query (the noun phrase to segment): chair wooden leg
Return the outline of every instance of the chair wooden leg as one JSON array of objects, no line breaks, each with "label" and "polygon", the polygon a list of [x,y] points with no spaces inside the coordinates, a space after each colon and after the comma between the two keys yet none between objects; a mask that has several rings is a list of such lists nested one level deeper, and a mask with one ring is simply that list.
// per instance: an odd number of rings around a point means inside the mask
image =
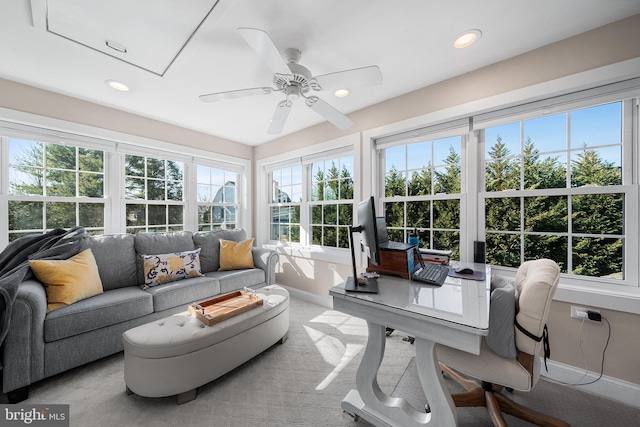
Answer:
[{"label": "chair wooden leg", "polygon": [[570,427],[570,425],[562,421],[522,406],[514,402],[502,393],[504,387],[488,383],[483,383],[485,388],[478,383],[444,364],[440,363],[440,368],[444,372],[456,382],[465,388],[465,392],[452,394],[451,396],[456,407],[472,407],[483,406],[487,407],[488,412],[495,427],[508,427],[503,417],[502,412],[513,416],[542,427]]},{"label": "chair wooden leg", "polygon": [[477,382],[466,377],[446,365],[440,363],[439,365],[442,371],[448,375],[457,383],[464,387],[467,391],[480,387]]},{"label": "chair wooden leg", "polygon": [[502,393],[496,393],[495,396],[501,411],[508,414],[536,425],[546,427],[571,427],[568,423],[562,421],[538,412],[520,405],[514,402]]},{"label": "chair wooden leg", "polygon": [[508,427],[506,422],[503,417],[501,411],[502,408],[499,404],[499,399],[497,399],[498,394],[491,391],[485,391],[485,396],[486,406],[491,419],[495,427]]},{"label": "chair wooden leg", "polygon": [[473,407],[486,406],[485,394],[484,390],[479,386],[478,388],[461,393],[452,394],[451,396],[453,400],[456,407]]}]

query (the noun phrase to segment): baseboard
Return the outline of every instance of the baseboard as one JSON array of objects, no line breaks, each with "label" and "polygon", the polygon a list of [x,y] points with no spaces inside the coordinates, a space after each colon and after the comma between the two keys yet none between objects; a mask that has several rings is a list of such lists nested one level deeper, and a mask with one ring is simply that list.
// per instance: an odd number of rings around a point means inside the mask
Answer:
[{"label": "baseboard", "polygon": [[[640,408],[640,385],[603,375],[599,380],[592,384],[581,386],[571,386],[577,389],[581,390],[629,405]],[[590,372],[583,378],[584,370],[572,366],[549,360],[547,360],[548,372],[544,370],[544,364],[542,362],[541,375],[549,379],[563,383],[571,384],[576,382],[585,383],[591,382],[598,378],[599,374]]]},{"label": "baseboard", "polygon": [[329,309],[333,309],[333,301],[331,297],[324,297],[305,291],[295,288],[284,285],[279,285],[286,289],[291,295],[295,297],[315,304]]}]

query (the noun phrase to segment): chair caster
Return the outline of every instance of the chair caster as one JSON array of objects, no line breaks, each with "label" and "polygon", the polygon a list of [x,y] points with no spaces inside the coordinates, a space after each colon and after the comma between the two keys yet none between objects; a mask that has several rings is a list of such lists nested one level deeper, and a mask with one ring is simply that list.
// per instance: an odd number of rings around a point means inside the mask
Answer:
[{"label": "chair caster", "polygon": [[386,333],[385,331],[386,337],[389,337],[394,331],[394,329],[392,328],[386,327]]},{"label": "chair caster", "polygon": [[359,420],[359,416],[357,414],[353,414],[344,410],[343,409],[342,416],[342,417],[350,421],[356,422]]},{"label": "chair caster", "polygon": [[403,337],[403,341],[409,342],[410,344],[414,344],[415,340],[415,337],[407,336],[408,337]]}]

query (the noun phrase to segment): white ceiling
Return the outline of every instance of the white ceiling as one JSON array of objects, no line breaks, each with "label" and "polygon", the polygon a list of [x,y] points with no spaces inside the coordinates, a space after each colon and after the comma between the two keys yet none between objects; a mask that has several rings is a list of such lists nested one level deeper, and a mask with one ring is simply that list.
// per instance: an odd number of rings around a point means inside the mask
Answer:
[{"label": "white ceiling", "polygon": [[[276,106],[285,96],[279,93],[206,104],[197,99],[202,94],[273,85],[271,72],[237,32],[237,27],[252,27],[266,31],[280,51],[293,46],[303,52],[300,63],[317,75],[372,65],[378,65],[384,77],[383,85],[353,89],[349,98],[337,98],[326,92],[315,93],[346,114],[417,89],[479,68],[635,14],[640,13],[640,0],[547,0],[525,1],[503,0],[401,0],[217,0],[118,0],[88,2],[84,0],[10,0],[0,5],[0,77],[159,120],[249,145],[257,145],[320,123],[325,120],[297,100],[281,135],[267,135],[267,128]],[[467,29],[481,29],[483,38],[469,48],[457,51],[452,45],[456,35]],[[128,92],[117,92],[104,84],[108,78],[124,82],[132,89]],[[107,40],[128,50],[123,54],[104,46]]]}]

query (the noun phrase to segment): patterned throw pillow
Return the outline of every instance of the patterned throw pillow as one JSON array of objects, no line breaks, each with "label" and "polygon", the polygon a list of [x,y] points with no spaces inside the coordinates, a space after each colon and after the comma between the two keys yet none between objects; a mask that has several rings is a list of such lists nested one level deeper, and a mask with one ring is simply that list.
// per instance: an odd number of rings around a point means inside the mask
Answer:
[{"label": "patterned throw pillow", "polygon": [[155,255],[143,255],[145,283],[143,289],[187,278],[203,276],[201,272],[199,253],[200,255],[200,248],[192,251],[187,251]]}]

